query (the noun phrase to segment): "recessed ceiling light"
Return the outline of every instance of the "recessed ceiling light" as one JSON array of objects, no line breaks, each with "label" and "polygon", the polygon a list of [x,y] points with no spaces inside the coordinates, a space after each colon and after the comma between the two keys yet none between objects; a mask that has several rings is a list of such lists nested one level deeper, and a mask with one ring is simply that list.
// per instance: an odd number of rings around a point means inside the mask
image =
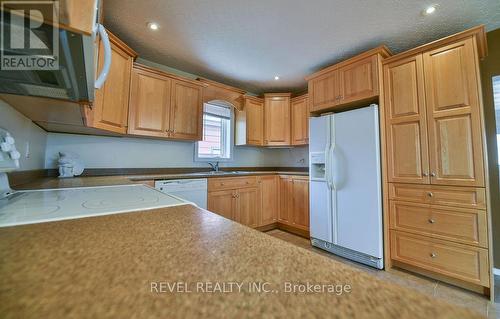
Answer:
[{"label": "recessed ceiling light", "polygon": [[159,29],[159,25],[157,23],[151,22],[149,24],[148,22],[148,27],[152,30],[157,30]]},{"label": "recessed ceiling light", "polygon": [[428,7],[423,11],[424,15],[428,15],[432,14],[436,11],[437,7],[437,5],[432,5]]},{"label": "recessed ceiling light", "polygon": [[279,80],[280,78],[280,77],[276,75],[275,77],[274,75],[274,80]]}]

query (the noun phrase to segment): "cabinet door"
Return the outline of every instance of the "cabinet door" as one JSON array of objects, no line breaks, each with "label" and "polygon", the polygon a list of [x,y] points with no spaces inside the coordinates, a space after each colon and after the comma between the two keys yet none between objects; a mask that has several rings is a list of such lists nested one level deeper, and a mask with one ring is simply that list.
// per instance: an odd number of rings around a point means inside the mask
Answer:
[{"label": "cabinet door", "polygon": [[340,103],[348,103],[357,100],[365,99],[379,95],[378,88],[378,68],[377,70],[378,59],[376,55],[374,55],[343,67],[339,70],[340,80]]},{"label": "cabinet door", "polygon": [[259,227],[259,218],[261,205],[259,192],[257,188],[244,188],[237,191],[237,202],[236,215],[235,220],[240,223],[247,226],[252,227]]},{"label": "cabinet door", "polygon": [[178,139],[193,140],[202,140],[202,119],[203,113],[202,90],[201,86],[190,83],[177,80],[173,80],[172,87],[171,114],[170,121],[171,137]]},{"label": "cabinet door", "polygon": [[385,104],[386,109],[388,178],[390,182],[429,184],[429,177],[426,114],[424,88],[423,62],[421,54],[407,59],[384,65]]},{"label": "cabinet door", "polygon": [[271,224],[276,222],[278,218],[279,202],[278,193],[279,195],[279,180],[277,176],[263,176],[259,178],[259,184],[261,199],[261,212],[260,225],[264,226],[265,225]]},{"label": "cabinet door", "polygon": [[213,212],[229,219],[234,220],[236,213],[236,190],[223,190],[225,191],[209,192],[208,196],[207,206],[209,211]]},{"label": "cabinet door", "polygon": [[264,104],[265,103],[251,100],[246,100],[245,107],[247,116],[246,120],[246,124],[247,144],[252,145],[263,145],[264,137]]},{"label": "cabinet door", "polygon": [[300,98],[292,100],[291,105],[291,137],[292,145],[305,145],[309,143],[308,134],[308,123],[309,115],[307,98]]},{"label": "cabinet door", "polygon": [[296,227],[304,229],[309,231],[309,181],[304,179],[298,179],[292,178],[292,185],[291,200],[293,201],[292,216],[292,224]]},{"label": "cabinet door", "polygon": [[329,108],[338,104],[340,95],[339,88],[340,84],[338,72],[339,71],[335,70],[322,75],[308,81],[308,89],[310,108],[312,112],[321,110]]},{"label": "cabinet door", "polygon": [[[130,78],[132,69],[133,57],[111,41],[111,57],[113,62],[111,65],[107,79],[101,89],[95,91],[95,100],[92,120],[88,124],[93,127],[119,133],[127,133],[127,122],[129,103]],[[99,41],[98,64],[98,73],[102,69],[104,61],[104,50],[102,41]]]},{"label": "cabinet door", "polygon": [[431,173],[431,184],[437,184],[471,186],[484,186],[483,156],[481,130],[478,72],[478,59],[474,47],[473,39],[471,38],[423,54],[429,135],[429,149]]},{"label": "cabinet door", "polygon": [[275,97],[265,97],[265,137],[264,144],[269,146],[278,145],[290,145],[290,97],[277,96]]},{"label": "cabinet door", "polygon": [[134,69],[132,73],[130,100],[130,108],[128,133],[138,135],[161,137],[167,137],[169,132],[170,110],[170,102],[171,80],[168,78],[142,70]]},{"label": "cabinet door", "polygon": [[279,182],[279,210],[278,221],[286,223],[291,224],[292,220],[293,199],[292,194],[292,179],[288,177],[279,177],[280,181]]}]

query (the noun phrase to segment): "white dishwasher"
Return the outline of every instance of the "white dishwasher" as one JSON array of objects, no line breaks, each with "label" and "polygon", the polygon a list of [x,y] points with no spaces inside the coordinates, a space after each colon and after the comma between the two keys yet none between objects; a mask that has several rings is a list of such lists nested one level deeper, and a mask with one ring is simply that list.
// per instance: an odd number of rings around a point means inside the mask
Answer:
[{"label": "white dishwasher", "polygon": [[195,204],[200,208],[207,209],[207,192],[208,188],[207,183],[207,179],[181,179],[179,180],[161,180],[155,181],[155,188],[160,191],[164,193],[170,194],[177,197]]}]

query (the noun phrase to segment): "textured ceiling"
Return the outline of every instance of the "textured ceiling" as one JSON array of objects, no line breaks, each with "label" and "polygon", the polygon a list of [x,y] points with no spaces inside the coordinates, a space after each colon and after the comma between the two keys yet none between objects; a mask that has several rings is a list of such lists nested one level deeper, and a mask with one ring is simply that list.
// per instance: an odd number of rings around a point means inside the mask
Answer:
[{"label": "textured ceiling", "polygon": [[[484,23],[488,31],[500,28],[500,0],[388,0],[165,0],[104,0],[105,25],[140,54],[142,58],[238,87],[256,93],[276,91],[298,91],[306,88],[304,77],[326,66],[381,44],[385,44],[396,53],[459,31]],[[432,16],[422,16],[423,9],[434,3],[438,4],[438,10]],[[146,28],[149,21],[159,22],[160,29],[154,32]],[[276,74],[282,78],[278,81],[273,79]]]}]

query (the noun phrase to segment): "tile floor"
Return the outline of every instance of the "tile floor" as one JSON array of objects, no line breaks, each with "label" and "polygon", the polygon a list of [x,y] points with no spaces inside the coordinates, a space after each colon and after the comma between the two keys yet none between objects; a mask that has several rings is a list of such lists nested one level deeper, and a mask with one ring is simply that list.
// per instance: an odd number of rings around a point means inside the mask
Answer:
[{"label": "tile floor", "polygon": [[417,290],[425,294],[431,295],[450,303],[466,307],[483,315],[488,318],[500,319],[500,277],[496,276],[496,281],[495,294],[496,298],[495,303],[491,303],[484,296],[441,282],[401,270],[394,269],[389,272],[377,270],[372,268],[334,255],[312,246],[309,240],[284,231],[275,229],[267,232],[267,234],[290,243],[326,256],[335,260],[345,263],[362,270],[376,277]]}]

